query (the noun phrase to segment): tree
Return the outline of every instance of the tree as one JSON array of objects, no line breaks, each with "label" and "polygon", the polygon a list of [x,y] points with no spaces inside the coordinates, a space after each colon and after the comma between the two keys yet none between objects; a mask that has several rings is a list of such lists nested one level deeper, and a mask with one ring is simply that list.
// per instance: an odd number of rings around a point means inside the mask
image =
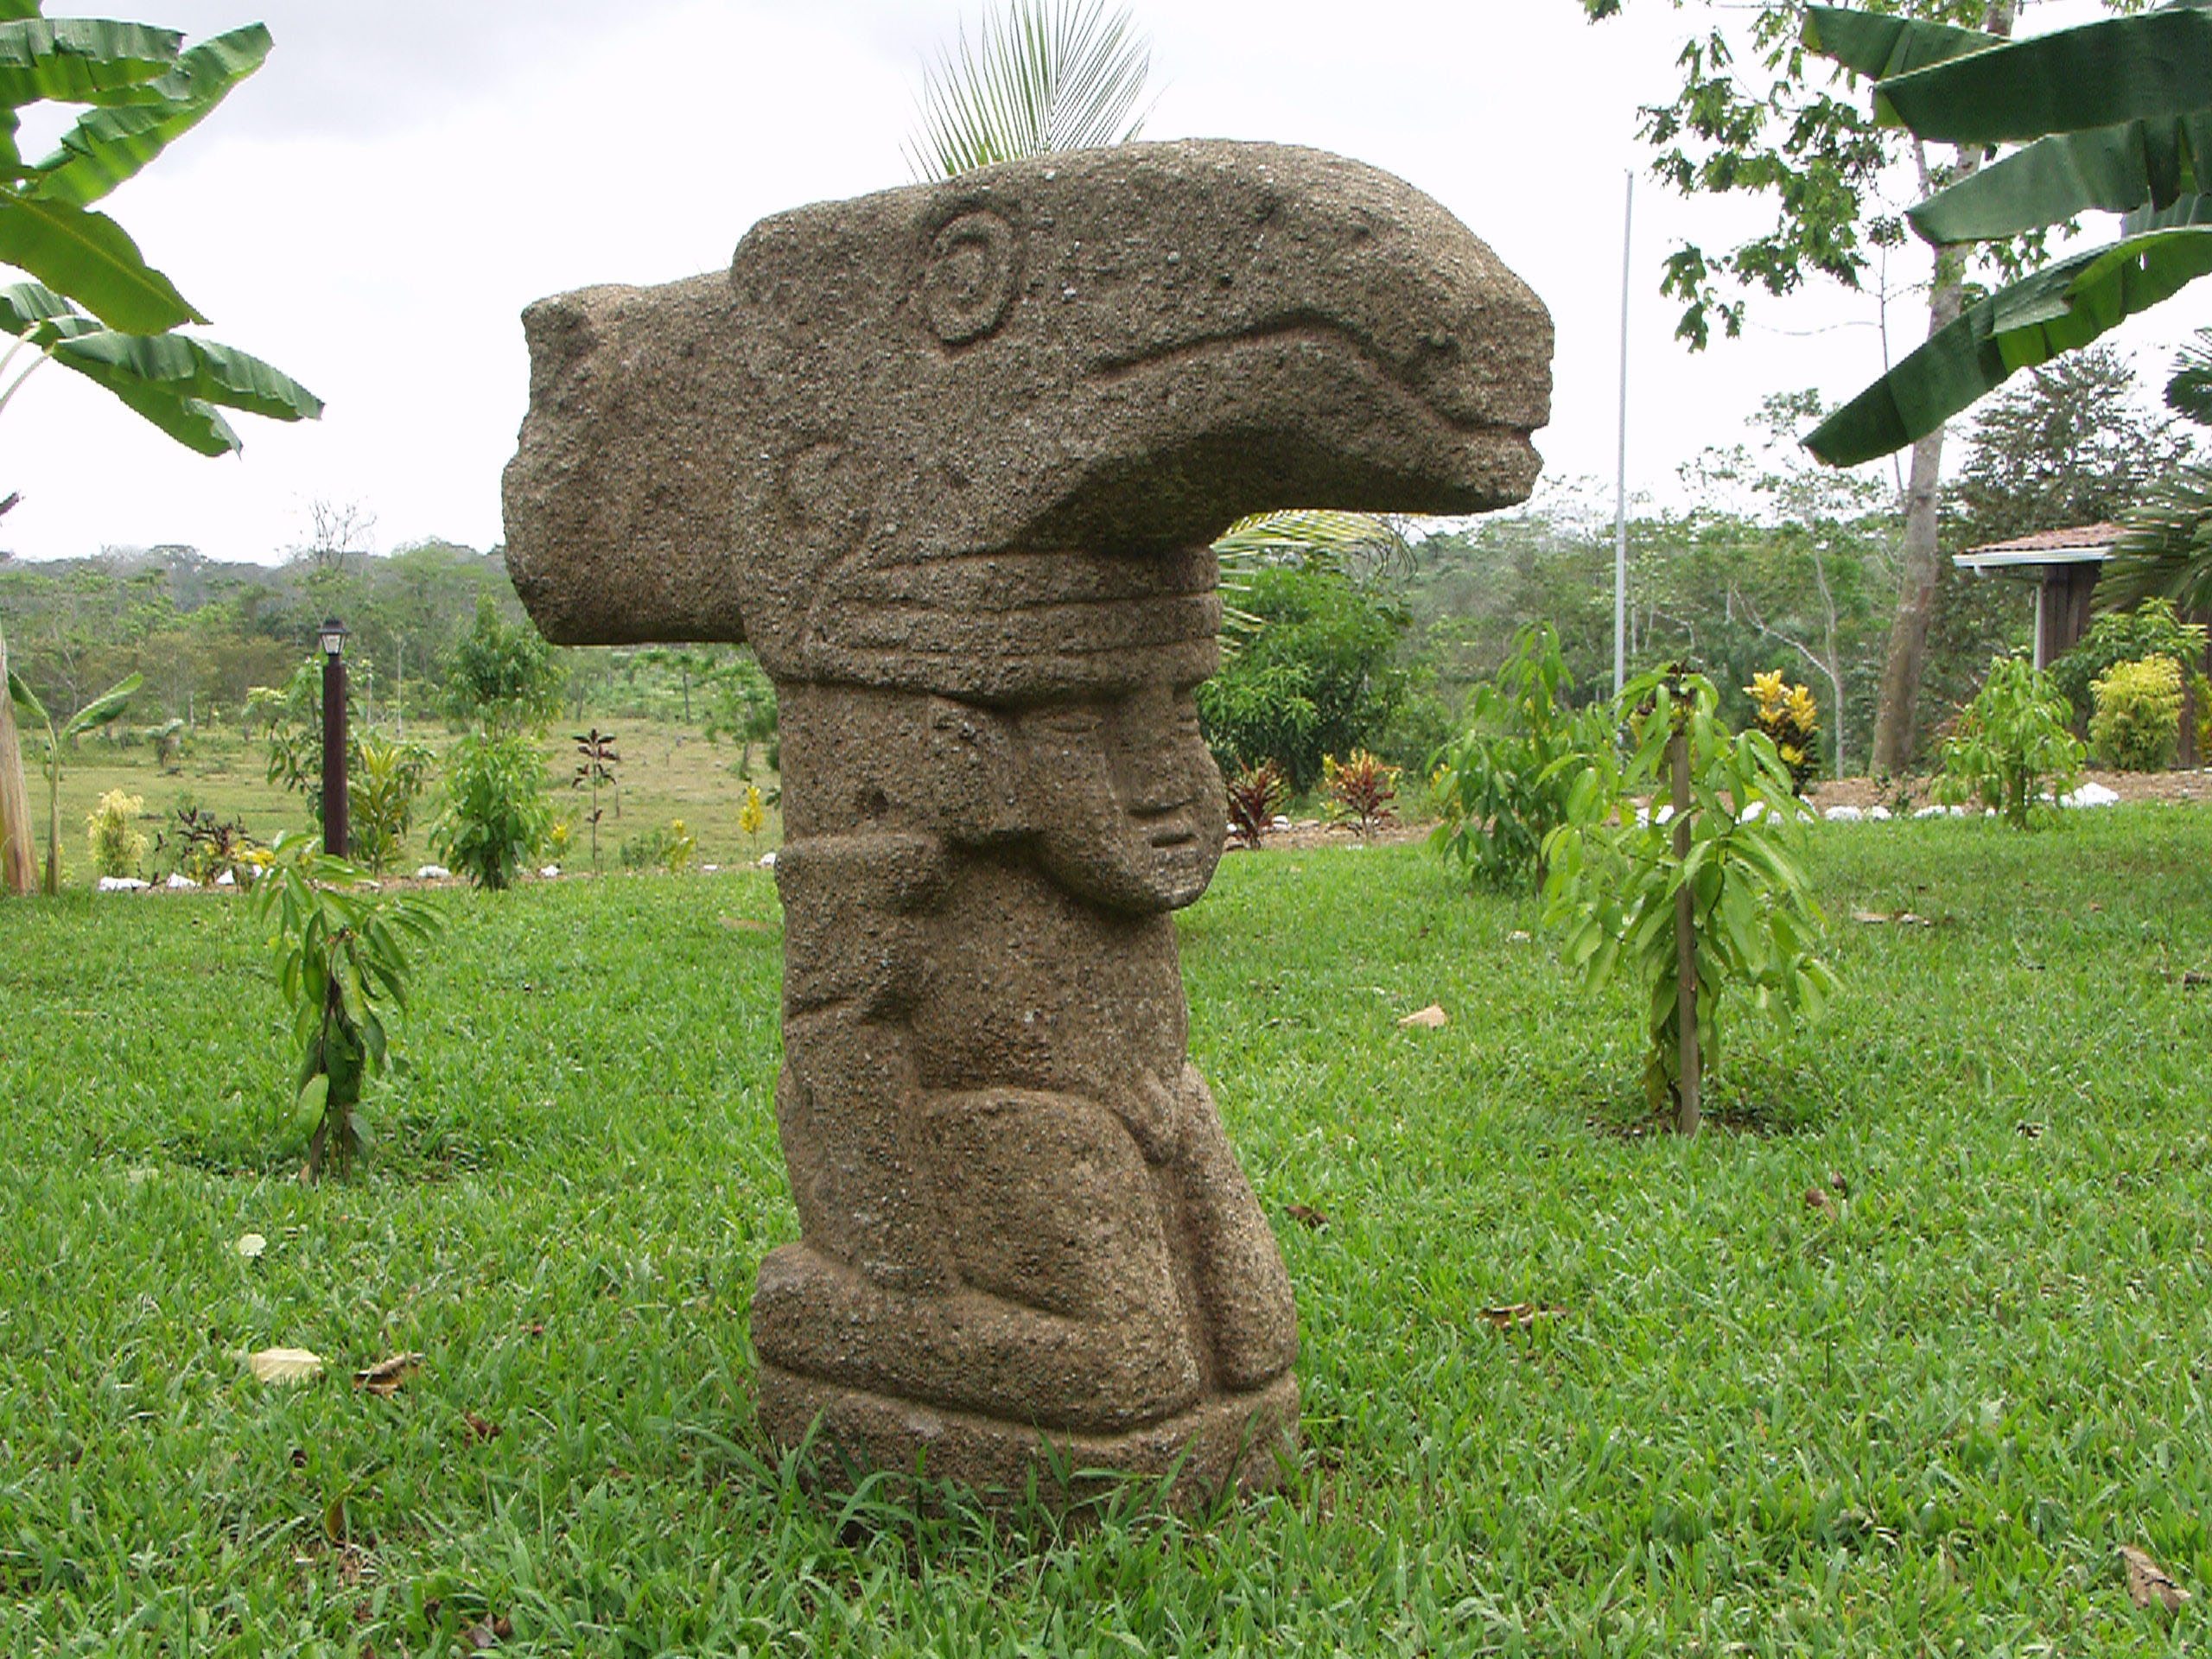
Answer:
[{"label": "tree", "polygon": [[[31,279],[0,288],[0,329],[16,339],[0,362],[1,378],[27,349],[32,359],[0,390],[2,411],[35,370],[52,360],[93,380],[168,435],[205,455],[233,453],[241,443],[218,406],[289,421],[320,416],[321,401],[271,365],[238,350],[176,332],[207,321],[144,257],[117,221],[91,208],[213,111],[234,86],[258,67],[271,47],[267,29],[254,24],[184,49],[181,33],[134,23],[41,16],[39,0],[0,0],[0,260]],[[86,107],[49,156],[26,166],[16,144],[22,110],[45,101]],[[0,844],[20,844],[29,826],[0,818]],[[13,747],[0,760],[0,775],[21,767]],[[0,816],[13,810],[14,791],[0,788]]]},{"label": "tree", "polygon": [[2126,359],[2108,346],[2095,346],[2032,370],[2026,379],[1999,392],[1978,411],[1970,436],[1970,451],[1954,486],[1964,537],[1971,544],[1986,544],[2039,531],[2114,521],[2137,505],[2150,487],[2187,458],[2190,444],[2166,421],[2140,408],[2134,400],[2135,373]]},{"label": "tree", "polygon": [[460,718],[480,720],[487,731],[513,730],[541,725],[558,711],[561,678],[545,639],[526,619],[512,624],[502,618],[496,602],[487,592],[480,597],[474,623],[455,645],[448,669],[448,699],[450,711]]},{"label": "tree", "polygon": [[[2038,238],[2094,209],[2124,214],[2120,240],[2060,258],[1981,298],[1809,435],[1807,447],[1834,466],[1874,458],[1916,440],[2024,369],[2081,347],[2212,270],[2212,10],[2201,0],[2174,0],[2156,10],[2018,40],[1941,38],[1898,19],[1816,7],[1808,13],[1806,43],[1876,80],[1877,114],[1924,141],[1944,141],[1993,156],[1998,144],[2033,141],[1923,200],[1906,215],[1917,234],[1938,248]],[[2141,11],[2141,0],[2106,0],[2115,10]]]},{"label": "tree", "polygon": [[[1853,74],[1879,75],[1999,42],[2013,29],[2016,0],[1901,0],[1894,16],[1874,17],[1802,5],[1802,0],[1756,0],[1749,8],[1704,4],[1708,26],[1681,54],[1681,85],[1672,103],[1644,109],[1643,135],[1657,150],[1653,173],[1684,195],[1741,194],[1772,200],[1777,213],[1771,226],[1722,252],[1687,242],[1668,255],[1661,290],[1684,305],[1675,333],[1694,350],[1707,346],[1716,321],[1728,338],[1740,334],[1749,291],[1786,296],[1818,275],[1857,289],[1872,270],[1886,283],[1888,256],[1904,245],[1904,224],[1885,207],[1885,193],[1899,170],[1909,169],[1926,192],[1963,183],[1981,167],[1982,145],[1961,143],[1947,163],[1930,156],[1928,138],[1885,125],[1850,99],[1815,54],[1829,52]],[[1872,746],[1874,771],[1901,772],[1912,753],[1915,704],[1936,598],[1942,425],[1918,435],[1906,484],[1903,566]],[[1932,249],[1928,334],[1937,339],[1961,316],[1973,264],[2009,276],[2041,255],[2032,236],[1970,250],[1946,241]],[[1616,15],[1624,0],[1581,0],[1593,20]]]},{"label": "tree", "polygon": [[1923,141],[1942,141],[1993,156],[1998,144],[2030,141],[1983,168],[1956,175],[1909,213],[1915,231],[1937,249],[2039,237],[2093,209],[2125,214],[2120,240],[2062,257],[1962,308],[1922,346],[1815,430],[1807,446],[1831,465],[1848,465],[1921,440],[2014,373],[2088,344],[2126,318],[2158,304],[2212,269],[2212,198],[2205,163],[2212,150],[2212,13],[2196,0],[2181,0],[2153,12],[2084,25],[2018,41],[1937,40],[1899,20],[1814,8],[1807,42],[1860,72],[1877,76],[1877,111]]}]

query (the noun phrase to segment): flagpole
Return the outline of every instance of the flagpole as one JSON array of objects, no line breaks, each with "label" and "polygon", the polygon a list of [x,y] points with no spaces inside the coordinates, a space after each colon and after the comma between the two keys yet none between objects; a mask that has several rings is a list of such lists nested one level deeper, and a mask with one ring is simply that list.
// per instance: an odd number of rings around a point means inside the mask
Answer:
[{"label": "flagpole", "polygon": [[1627,543],[1626,496],[1625,489],[1628,415],[1628,368],[1634,172],[1627,171],[1624,233],[1624,262],[1619,378],[1618,445],[1617,465],[1617,503],[1615,548],[1614,690],[1617,696],[1625,684],[1625,653]]}]

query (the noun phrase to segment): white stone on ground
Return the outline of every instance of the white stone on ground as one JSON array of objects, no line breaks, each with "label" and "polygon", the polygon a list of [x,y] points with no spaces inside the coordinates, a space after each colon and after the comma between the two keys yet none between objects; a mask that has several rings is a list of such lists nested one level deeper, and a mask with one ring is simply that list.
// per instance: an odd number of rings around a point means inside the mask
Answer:
[{"label": "white stone on ground", "polygon": [[1867,809],[1866,815],[1866,820],[1873,822],[1887,822],[1891,820],[1893,815],[1888,808],[1878,804]]},{"label": "white stone on ground", "polygon": [[1916,810],[1912,816],[1917,821],[1946,815],[1946,810],[1942,804],[1929,804]]},{"label": "white stone on ground", "polygon": [[2094,781],[2088,781],[2075,791],[2062,798],[2059,804],[2062,807],[2080,808],[2108,806],[2119,804],[2120,798],[2118,793],[2108,787]]},{"label": "white stone on ground", "polygon": [[562,872],[558,865],[549,865],[539,869],[538,874],[543,879],[557,879]]},{"label": "white stone on ground", "polygon": [[418,868],[415,878],[423,880],[442,880],[450,879],[452,872],[445,867],[434,863],[427,863]]},{"label": "white stone on ground", "polygon": [[1863,821],[1866,815],[1858,807],[1848,805],[1838,805],[1827,809],[1823,816],[1827,821],[1833,823],[1856,823]]},{"label": "white stone on ground", "polygon": [[98,890],[105,893],[123,892],[133,892],[145,890],[149,884],[135,878],[123,877],[101,877],[98,883]]},{"label": "white stone on ground", "polygon": [[236,879],[232,870],[226,869],[219,874],[214,880],[217,887],[235,887]]},{"label": "white stone on ground", "polygon": [[758,865],[764,869],[773,870],[776,867],[777,854],[772,850],[761,855]]}]

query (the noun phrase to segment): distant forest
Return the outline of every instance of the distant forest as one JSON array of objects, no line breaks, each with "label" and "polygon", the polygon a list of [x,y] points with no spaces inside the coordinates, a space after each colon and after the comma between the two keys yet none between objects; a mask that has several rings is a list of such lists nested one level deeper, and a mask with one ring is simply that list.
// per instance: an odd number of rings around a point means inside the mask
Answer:
[{"label": "distant forest", "polygon": [[[282,686],[313,653],[317,624],[327,614],[346,621],[356,692],[372,721],[439,720],[448,658],[486,596],[511,618],[522,614],[500,553],[431,540],[376,557],[319,546],[278,567],[213,563],[188,546],[106,550],[94,558],[32,563],[0,555],[0,615],[13,664],[51,708],[73,710],[133,671],[146,677],[132,724],[235,725],[254,686]],[[1710,450],[1682,479],[1689,505],[1630,521],[1629,671],[1684,660],[1713,678],[1732,722],[1749,719],[1742,687],[1766,669],[1810,686],[1821,705],[1822,759],[1845,774],[1864,768],[1898,580],[1902,519],[1886,474],[1835,474],[1804,461],[1793,436],[1821,411],[1815,397],[1770,397],[1735,447]],[[1414,526],[1411,556],[1359,576],[1357,606],[1382,621],[1383,656],[1344,657],[1344,631],[1296,648],[1340,653],[1306,677],[1350,671],[1370,682],[1343,695],[1373,705],[1371,742],[1414,768],[1460,717],[1470,686],[1497,669],[1517,628],[1541,620],[1557,627],[1581,697],[1611,690],[1613,526],[1607,493],[1573,483],[1548,485],[1530,506],[1441,532]],[[2037,372],[1984,406],[1968,434],[1961,472],[1946,491],[1945,555],[2012,536],[2114,518],[2190,449],[2185,435],[2142,404],[2131,366],[2114,352],[2092,348]],[[661,718],[764,738],[775,719],[765,681],[742,646],[559,652],[570,717]],[[1917,725],[1924,753],[1986,676],[1992,655],[2027,643],[2033,606],[2025,584],[1959,578],[1947,556]]]}]

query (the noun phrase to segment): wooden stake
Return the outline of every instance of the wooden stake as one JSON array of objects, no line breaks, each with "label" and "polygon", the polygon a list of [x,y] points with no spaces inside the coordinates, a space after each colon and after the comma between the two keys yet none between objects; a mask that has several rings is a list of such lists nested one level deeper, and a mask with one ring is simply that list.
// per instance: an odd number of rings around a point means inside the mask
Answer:
[{"label": "wooden stake", "polygon": [[[1698,982],[1694,894],[1687,882],[1677,892],[1675,923],[1678,982],[1677,1011],[1680,1031],[1677,1130],[1683,1135],[1695,1135],[1700,1126],[1700,1061],[1697,1019]],[[1688,859],[1692,846],[1691,804],[1688,743],[1686,730],[1678,725],[1669,745],[1674,847],[1678,867]]]}]

